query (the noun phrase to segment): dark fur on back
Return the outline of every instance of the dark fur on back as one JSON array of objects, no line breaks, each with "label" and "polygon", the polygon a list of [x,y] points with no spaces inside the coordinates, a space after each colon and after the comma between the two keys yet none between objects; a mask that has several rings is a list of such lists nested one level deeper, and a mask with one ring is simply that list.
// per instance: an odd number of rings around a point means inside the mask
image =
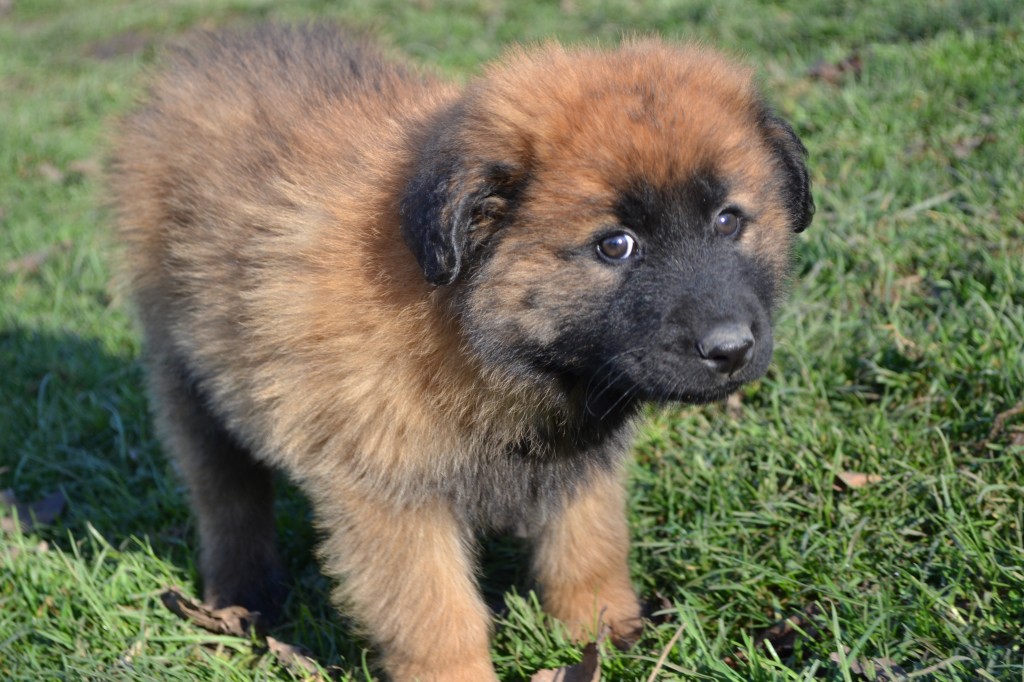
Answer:
[{"label": "dark fur on back", "polygon": [[488,614],[474,583],[474,537],[481,530],[517,527],[533,542],[533,569],[546,606],[578,637],[593,635],[599,613],[622,645],[639,631],[639,606],[629,578],[623,471],[636,416],[643,401],[703,402],[720,399],[764,373],[772,353],[772,317],[789,270],[792,235],[808,225],[813,211],[803,145],[757,94],[749,71],[708,49],[675,46],[653,39],[628,41],[615,50],[543,46],[513,50],[462,89],[385,58],[368,42],[320,25],[297,28],[272,25],[197,36],[169,54],[143,105],[124,122],[110,173],[126,276],[142,323],[150,393],[159,436],[188,483],[198,522],[205,598],[215,606],[239,603],[272,614],[286,586],[274,540],[271,468],[283,469],[310,498],[323,535],[323,569],[340,581],[336,597],[380,648],[385,671],[396,681],[496,680],[488,656]]}]

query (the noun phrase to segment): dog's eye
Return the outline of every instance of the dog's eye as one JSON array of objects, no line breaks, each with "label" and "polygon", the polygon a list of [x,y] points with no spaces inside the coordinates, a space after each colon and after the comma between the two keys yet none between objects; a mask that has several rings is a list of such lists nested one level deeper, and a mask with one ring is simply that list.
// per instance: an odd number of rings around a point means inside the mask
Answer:
[{"label": "dog's eye", "polygon": [[735,236],[739,231],[742,225],[742,221],[740,217],[736,212],[729,210],[724,210],[717,215],[714,222],[715,228],[720,235],[725,236]]},{"label": "dog's eye", "polygon": [[636,245],[635,239],[630,235],[624,232],[620,232],[608,236],[604,238],[598,243],[597,247],[599,254],[607,260],[618,261],[624,260],[629,258],[634,254]]}]

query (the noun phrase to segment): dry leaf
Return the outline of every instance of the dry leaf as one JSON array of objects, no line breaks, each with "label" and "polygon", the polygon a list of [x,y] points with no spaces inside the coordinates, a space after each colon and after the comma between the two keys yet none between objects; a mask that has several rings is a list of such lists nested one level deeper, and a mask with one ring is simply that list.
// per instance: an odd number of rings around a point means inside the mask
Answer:
[{"label": "dry leaf", "polygon": [[102,169],[100,162],[93,158],[87,158],[74,161],[68,164],[67,169],[70,173],[88,177],[95,177],[101,175]]},{"label": "dry leaf", "polygon": [[[797,641],[802,635],[812,641],[817,639],[820,633],[816,624],[816,619],[823,613],[820,605],[816,603],[811,603],[800,612],[771,626],[759,634],[754,641],[754,647],[764,649],[767,642],[780,657],[785,658],[793,653]],[[744,651],[738,651],[732,656],[726,658],[723,662],[732,667],[736,667],[739,662],[748,660]]]},{"label": "dry leaf", "polygon": [[58,253],[65,251],[71,248],[72,242],[69,240],[65,240],[56,244],[52,244],[41,249],[8,262],[4,267],[5,274],[10,275],[14,275],[20,273],[33,273],[39,270],[50,258]]},{"label": "dry leaf", "polygon": [[741,393],[737,392],[728,396],[726,403],[726,411],[729,416],[734,419],[740,419],[743,415],[743,398]]},{"label": "dry leaf", "polygon": [[166,607],[181,618],[213,633],[231,635],[246,638],[254,631],[259,631],[259,612],[252,612],[240,606],[231,606],[219,609],[212,609],[202,604],[198,604],[184,597],[181,592],[174,588],[170,588],[161,594],[161,600]]},{"label": "dry leaf", "polygon": [[656,591],[653,595],[646,600],[642,608],[642,617],[656,625],[660,625],[675,619],[676,614],[674,604],[660,592]]},{"label": "dry leaf", "polygon": [[318,667],[308,652],[301,647],[282,642],[268,635],[266,642],[268,649],[282,665],[295,673],[306,676],[306,680],[323,680]]},{"label": "dry leaf", "polygon": [[801,612],[769,628],[755,639],[755,644],[762,647],[766,641],[770,643],[775,651],[781,656],[788,656],[794,651],[796,641],[802,634],[810,639],[816,639],[819,633],[815,623],[815,618],[821,615],[821,607],[816,603],[811,603]]},{"label": "dry leaf", "polygon": [[868,474],[857,472],[847,472],[843,471],[836,474],[837,483],[833,486],[835,490],[852,489],[856,489],[881,482],[882,476],[874,474]]},{"label": "dry leaf", "polygon": [[65,173],[56,166],[49,162],[43,162],[38,165],[37,168],[38,173],[46,180],[55,184],[62,183],[65,177]]},{"label": "dry leaf", "polygon": [[846,74],[851,74],[856,77],[860,75],[863,69],[863,61],[858,51],[854,51],[838,62],[834,63],[819,61],[809,69],[808,74],[814,79],[824,81],[832,85],[840,86]]},{"label": "dry leaf", "polygon": [[531,677],[530,682],[599,682],[601,677],[599,647],[597,642],[591,642],[584,647],[582,661],[578,664],[552,669],[544,669],[537,672]]},{"label": "dry leaf", "polygon": [[[18,557],[22,551],[21,547],[15,546],[9,546],[0,548],[0,551],[12,560]],[[40,541],[36,546],[28,549],[29,552],[38,553],[46,553],[49,549],[49,544],[45,541]]]},{"label": "dry leaf", "polygon": [[[170,588],[161,594],[161,601],[169,610],[181,618],[213,633],[231,635],[249,639],[253,633],[262,638],[262,630],[259,612],[253,612],[241,606],[231,606],[219,609],[213,609],[188,599],[176,588]],[[283,642],[267,635],[263,640],[267,650],[285,667],[307,680],[322,681],[324,678],[314,660],[306,650],[301,647]]]},{"label": "dry leaf", "polygon": [[133,659],[143,653],[145,649],[145,638],[139,638],[132,643],[117,660],[118,665],[127,668],[131,668],[133,663]]},{"label": "dry leaf", "polygon": [[[27,504],[19,503],[14,493],[11,489],[0,490],[0,530],[12,532],[17,528],[24,534],[37,528],[51,524],[60,515],[66,504],[66,500],[62,492],[58,491],[47,496],[35,502]],[[8,511],[17,510],[17,524],[12,514],[8,517]]]},{"label": "dry leaf", "polygon": [[[850,672],[875,682],[894,682],[907,679],[907,673],[894,660],[887,658],[856,658],[848,661]],[[842,658],[836,651],[829,655],[832,662],[838,664]],[[844,646],[844,652],[849,654],[849,648]]]},{"label": "dry leaf", "polygon": [[985,144],[997,140],[996,136],[990,132],[985,134],[965,137],[957,139],[952,145],[952,150],[953,154],[957,159],[964,160],[970,157],[973,152]]},{"label": "dry leaf", "polygon": [[993,425],[988,436],[988,440],[992,440],[1002,432],[1005,427],[1007,420],[1019,415],[1024,414],[1024,401],[1021,401],[1013,407],[998,414],[993,421]]},{"label": "dry leaf", "polygon": [[[1006,428],[1006,422],[1018,416],[1024,414],[1024,401],[1021,401],[1012,407],[996,415],[991,428],[986,438],[975,444],[974,448],[978,452],[984,451],[990,443],[996,440],[1003,432]],[[1022,439],[1018,438],[1018,434],[1015,430],[1011,436],[1010,441],[1010,445],[1020,445]]]}]

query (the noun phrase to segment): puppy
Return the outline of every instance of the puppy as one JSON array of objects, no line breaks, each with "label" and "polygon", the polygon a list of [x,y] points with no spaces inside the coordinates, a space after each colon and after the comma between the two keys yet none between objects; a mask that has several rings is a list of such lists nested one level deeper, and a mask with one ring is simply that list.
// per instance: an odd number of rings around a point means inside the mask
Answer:
[{"label": "puppy", "polygon": [[808,226],[813,210],[803,144],[760,98],[748,70],[707,49],[638,38],[610,51],[553,44],[511,51],[462,89],[385,58],[369,44],[326,27],[265,27],[200,36],[170,55],[145,104],[123,122],[110,179],[127,275],[143,331],[149,390],[159,436],[186,479],[198,524],[205,600],[217,607],[235,603],[273,615],[286,588],[274,538],[271,468],[282,468],[310,498],[323,539],[322,567],[339,581],[336,599],[380,648],[383,667],[395,681],[495,681],[488,645],[489,617],[475,583],[474,539],[481,532],[517,527],[532,540],[534,570],[545,608],[580,638],[594,635],[600,617],[618,643],[628,643],[640,629],[640,609],[630,582],[623,471],[638,410],[643,401],[701,403],[721,399],[766,371],[772,351],[772,313],[787,277],[793,235]]}]

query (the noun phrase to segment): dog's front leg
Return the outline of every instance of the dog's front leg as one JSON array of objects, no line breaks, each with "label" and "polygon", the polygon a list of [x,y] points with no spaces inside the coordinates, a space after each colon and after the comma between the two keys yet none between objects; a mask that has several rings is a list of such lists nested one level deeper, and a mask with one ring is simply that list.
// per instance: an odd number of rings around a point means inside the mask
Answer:
[{"label": "dog's front leg", "polygon": [[406,506],[366,496],[359,499],[348,490],[326,498],[321,495],[316,509],[329,534],[321,553],[329,559],[325,569],[341,581],[338,593],[340,606],[349,612],[367,631],[381,652],[385,669],[393,682],[497,682],[489,654],[489,613],[480,596],[474,577],[471,535],[457,520],[446,503],[438,500]]},{"label": "dog's front leg", "polygon": [[621,473],[611,470],[596,471],[557,511],[550,513],[535,535],[534,569],[541,588],[545,610],[566,624],[574,638],[581,640],[596,636],[600,621],[610,628],[613,641],[620,647],[629,646],[637,637],[641,629],[640,606],[630,580],[628,565],[629,533],[625,515],[625,494]]}]

